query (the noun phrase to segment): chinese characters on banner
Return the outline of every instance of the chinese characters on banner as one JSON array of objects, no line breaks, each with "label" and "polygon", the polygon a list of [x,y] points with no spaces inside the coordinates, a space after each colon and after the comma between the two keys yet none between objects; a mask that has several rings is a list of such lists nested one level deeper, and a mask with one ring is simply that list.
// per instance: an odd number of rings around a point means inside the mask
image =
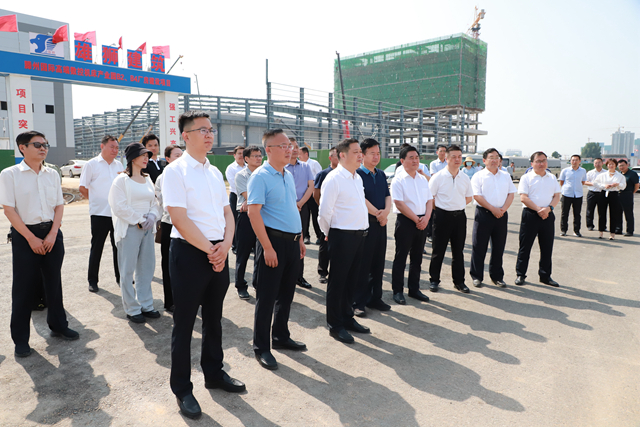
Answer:
[{"label": "chinese characters on banner", "polygon": [[180,135],[178,125],[178,118],[180,114],[179,109],[179,101],[177,93],[161,92],[158,95],[159,111],[160,133],[159,137],[161,142],[160,147],[161,154],[168,145],[180,145]]},{"label": "chinese characters on banner", "polygon": [[87,42],[75,40],[75,55],[76,61],[91,63],[92,61],[92,46],[90,42]]},{"label": "chinese characters on banner", "polygon": [[118,58],[118,47],[104,46],[103,44],[102,49],[102,65],[108,65],[117,66],[119,65]]},{"label": "chinese characters on banner", "polygon": [[160,54],[151,54],[151,71],[156,72],[164,73],[165,71],[164,56]]},{"label": "chinese characters on banner", "polygon": [[128,68],[141,70],[142,68],[142,52],[139,51],[127,50],[127,58]]},{"label": "chinese characters on banner", "polygon": [[[10,131],[10,140],[15,141],[18,134],[28,131],[34,130],[31,83],[31,79],[28,77],[11,74],[6,77],[8,90],[7,95],[11,114]],[[20,161],[23,157],[16,145],[14,154],[17,161]]]}]

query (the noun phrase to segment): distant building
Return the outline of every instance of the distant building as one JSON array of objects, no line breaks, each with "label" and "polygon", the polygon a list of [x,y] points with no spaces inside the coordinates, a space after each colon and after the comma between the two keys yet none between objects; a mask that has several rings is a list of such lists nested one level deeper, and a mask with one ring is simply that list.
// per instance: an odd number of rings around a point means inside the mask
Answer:
[{"label": "distant building", "polygon": [[608,155],[613,152],[612,149],[612,145],[604,145],[603,147],[602,154],[604,155]]},{"label": "distant building", "polygon": [[629,157],[633,153],[635,146],[634,148],[635,133],[627,131],[628,132],[622,132],[619,130],[612,135],[612,152],[617,153],[621,153]]},{"label": "distant building", "polygon": [[516,149],[507,149],[505,153],[505,156],[514,156],[521,157],[522,155],[522,150]]}]

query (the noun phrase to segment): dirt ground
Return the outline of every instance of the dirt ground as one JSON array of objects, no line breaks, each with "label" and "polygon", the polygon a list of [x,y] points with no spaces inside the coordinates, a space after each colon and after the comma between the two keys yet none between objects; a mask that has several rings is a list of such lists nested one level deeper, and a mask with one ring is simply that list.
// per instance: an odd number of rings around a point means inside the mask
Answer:
[{"label": "dirt ground", "polygon": [[[389,284],[394,251],[393,218],[389,226],[383,299],[392,305],[391,312],[371,312],[360,322],[372,329],[372,335],[356,335],[354,345],[341,344],[329,336],[325,320],[325,285],[319,284],[316,272],[317,246],[309,245],[305,273],[314,289],[297,289],[290,320],[292,337],[308,344],[306,352],[274,351],[280,369],[269,372],[258,365],[251,348],[255,292],[250,286],[251,300],[240,301],[232,284],[226,296],[223,323],[225,366],[230,375],[245,382],[248,390],[240,395],[205,389],[199,361],[201,323],[197,321],[192,343],[192,376],[194,392],[205,414],[197,422],[182,417],[169,387],[171,314],[136,325],[126,320],[114,275],[110,248],[105,248],[100,271],[100,293],[88,293],[86,277],[90,239],[88,203],[66,205],[63,228],[66,253],[62,273],[65,306],[71,327],[80,333],[79,341],[68,342],[50,337],[45,312],[33,312],[30,344],[35,353],[26,359],[15,359],[9,330],[12,274],[10,244],[0,244],[0,426],[44,425],[67,426],[155,426],[159,425],[248,426],[640,426],[640,303],[638,299],[637,272],[640,237],[599,240],[596,233],[582,229],[584,237],[555,237],[553,278],[562,285],[555,289],[537,282],[538,249],[534,248],[526,287],[513,286],[521,205],[516,201],[509,211],[509,234],[504,258],[506,290],[487,284],[479,289],[472,287],[468,272],[471,249],[472,207],[467,207],[468,233],[465,255],[469,295],[458,293],[452,287],[449,256],[444,263],[442,288],[427,304],[408,298],[406,307],[393,303]],[[156,244],[157,260],[153,288],[156,309],[163,310],[159,248]],[[0,230],[4,236],[10,224],[0,213]],[[640,200],[636,194],[635,214],[640,219]],[[428,275],[423,272],[421,286],[426,289]],[[424,256],[423,271],[428,270],[429,256]],[[247,280],[254,264],[249,260]]]}]

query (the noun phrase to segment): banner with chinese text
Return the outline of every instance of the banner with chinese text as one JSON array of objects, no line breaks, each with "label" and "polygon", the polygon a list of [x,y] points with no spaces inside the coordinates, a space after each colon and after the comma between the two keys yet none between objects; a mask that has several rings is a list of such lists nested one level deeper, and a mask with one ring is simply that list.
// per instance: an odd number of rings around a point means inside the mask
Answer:
[{"label": "banner with chinese text", "polygon": [[[32,102],[33,104],[33,96],[31,86],[31,78],[17,75],[10,75],[6,78],[7,94],[7,98],[9,102],[9,110],[11,114],[10,130],[9,134],[11,142],[15,144],[16,138],[20,133],[34,130],[33,111]],[[22,160],[23,157],[16,144],[13,150],[17,164]]]},{"label": "banner with chinese text", "polygon": [[92,46],[90,42],[87,42],[75,40],[74,42],[75,48],[75,60],[81,62],[92,63]]},{"label": "banner with chinese text", "polygon": [[106,46],[102,45],[102,65],[119,66],[118,55],[118,47]]},{"label": "banner with chinese text", "polygon": [[164,56],[160,54],[151,54],[151,71],[155,72],[164,73],[165,73],[165,67]]},{"label": "banner with chinese text", "polygon": [[127,67],[131,69],[143,70],[142,69],[142,52],[139,51],[127,50]]}]

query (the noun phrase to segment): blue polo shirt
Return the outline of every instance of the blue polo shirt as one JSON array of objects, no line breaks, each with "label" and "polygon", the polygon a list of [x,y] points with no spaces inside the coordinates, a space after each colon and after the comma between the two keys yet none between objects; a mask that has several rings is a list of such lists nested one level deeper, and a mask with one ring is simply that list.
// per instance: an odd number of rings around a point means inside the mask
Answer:
[{"label": "blue polo shirt", "polygon": [[302,229],[300,215],[296,203],[296,195],[295,186],[292,174],[285,169],[283,174],[277,171],[267,162],[254,171],[248,181],[248,205],[256,204],[262,205],[261,214],[265,226],[284,232],[293,233],[300,233]]},{"label": "blue polo shirt", "polygon": [[564,181],[562,188],[562,195],[566,197],[577,198],[583,197],[583,191],[582,182],[586,180],[586,170],[580,166],[576,171],[571,166],[562,170],[558,179],[560,181]]},{"label": "blue polo shirt", "polygon": [[316,175],[314,182],[314,188],[319,189],[321,189],[322,184],[327,175],[334,170],[330,165],[329,167],[323,170]]},{"label": "blue polo shirt", "polygon": [[356,171],[362,179],[364,188],[365,198],[377,209],[385,209],[385,201],[386,197],[390,196],[389,187],[388,189],[386,173],[376,167],[373,173],[362,164]]},{"label": "blue polo shirt", "polygon": [[296,163],[293,165],[289,163],[284,167],[292,174],[295,185],[296,195],[297,198],[296,201],[299,201],[304,195],[308,187],[308,181],[313,181],[314,177],[309,166],[305,163],[296,160]]}]

